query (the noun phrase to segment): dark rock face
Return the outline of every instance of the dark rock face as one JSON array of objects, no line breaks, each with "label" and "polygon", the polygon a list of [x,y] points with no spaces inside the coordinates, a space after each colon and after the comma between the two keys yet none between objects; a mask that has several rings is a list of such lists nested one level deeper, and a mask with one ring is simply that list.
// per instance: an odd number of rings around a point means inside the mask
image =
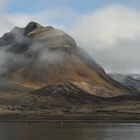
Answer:
[{"label": "dark rock face", "polygon": [[101,98],[97,96],[93,96],[87,93],[86,93],[82,90],[73,84],[71,83],[63,83],[61,84],[62,83],[58,84],[50,85],[41,89],[33,91],[32,93],[33,95],[49,97],[58,99],[59,98],[65,98],[65,100],[72,104],[74,103],[79,104],[89,103],[94,101],[94,103],[98,103],[101,99],[102,102],[103,98],[102,100]]},{"label": "dark rock face", "polygon": [[3,48],[6,52],[17,53],[22,53],[27,50],[27,49],[31,44],[31,40],[27,37],[24,35],[24,29],[16,27],[12,30],[12,31],[3,35],[0,39],[0,48]]},{"label": "dark rock face", "polygon": [[24,31],[25,35],[26,35],[31,32],[38,28],[41,28],[42,26],[35,22],[31,22],[25,27]]}]

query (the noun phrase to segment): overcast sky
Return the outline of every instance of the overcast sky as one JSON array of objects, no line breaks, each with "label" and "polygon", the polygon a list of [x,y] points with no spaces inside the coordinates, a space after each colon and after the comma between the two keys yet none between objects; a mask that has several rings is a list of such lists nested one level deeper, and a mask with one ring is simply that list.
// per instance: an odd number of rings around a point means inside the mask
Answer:
[{"label": "overcast sky", "polygon": [[79,45],[89,52],[92,57],[103,67],[105,68],[106,72],[127,73],[140,73],[140,17],[140,0],[0,0],[0,35],[11,30],[14,26],[18,26],[22,27],[26,25],[29,21],[35,21],[46,26],[51,25],[61,29],[73,36]]}]

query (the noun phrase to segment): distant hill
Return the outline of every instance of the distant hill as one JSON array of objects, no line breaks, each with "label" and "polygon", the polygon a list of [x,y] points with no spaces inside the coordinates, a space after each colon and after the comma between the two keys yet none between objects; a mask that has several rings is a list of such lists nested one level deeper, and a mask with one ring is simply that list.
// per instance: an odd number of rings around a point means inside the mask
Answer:
[{"label": "distant hill", "polygon": [[112,76],[110,77],[117,81],[121,83],[123,85],[131,90],[136,91],[134,92],[140,93],[140,74],[114,74],[116,73],[112,74],[114,73],[108,75]]}]

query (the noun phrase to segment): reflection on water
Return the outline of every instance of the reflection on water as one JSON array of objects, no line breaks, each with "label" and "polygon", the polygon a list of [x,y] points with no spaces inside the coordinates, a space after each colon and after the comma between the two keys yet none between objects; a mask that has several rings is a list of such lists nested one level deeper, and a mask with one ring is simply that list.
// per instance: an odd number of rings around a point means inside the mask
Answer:
[{"label": "reflection on water", "polygon": [[63,125],[59,124],[36,124],[12,123],[1,123],[0,126],[0,140],[140,140],[140,124],[111,124],[113,123],[106,124],[100,123],[102,124],[66,124],[64,123]]}]

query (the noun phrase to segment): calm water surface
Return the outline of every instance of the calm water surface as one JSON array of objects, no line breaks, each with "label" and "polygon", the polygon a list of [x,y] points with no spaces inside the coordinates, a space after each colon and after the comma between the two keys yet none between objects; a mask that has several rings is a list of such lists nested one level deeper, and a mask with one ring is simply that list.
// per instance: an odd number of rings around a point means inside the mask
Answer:
[{"label": "calm water surface", "polygon": [[111,123],[107,124],[103,123],[99,124],[74,124],[66,124],[64,123],[63,125],[59,124],[37,124],[13,123],[0,123],[0,140],[140,140],[140,124],[115,124]]}]

